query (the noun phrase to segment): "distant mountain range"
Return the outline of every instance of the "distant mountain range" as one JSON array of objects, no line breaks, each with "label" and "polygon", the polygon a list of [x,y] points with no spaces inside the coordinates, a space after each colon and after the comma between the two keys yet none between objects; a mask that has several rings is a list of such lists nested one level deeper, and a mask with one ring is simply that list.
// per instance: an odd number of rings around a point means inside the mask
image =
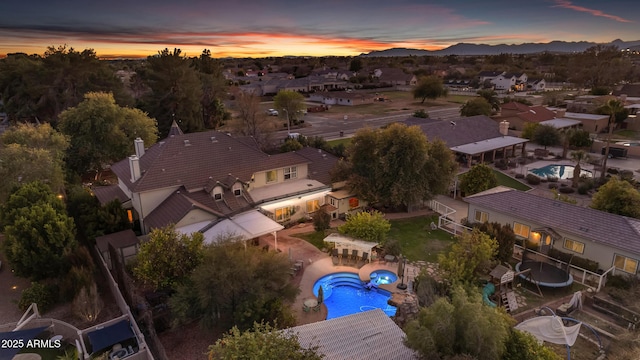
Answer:
[{"label": "distant mountain range", "polygon": [[434,56],[457,55],[496,55],[504,53],[521,54],[527,54],[547,52],[559,53],[582,52],[593,46],[600,45],[614,45],[621,49],[640,50],[640,40],[626,42],[618,39],[608,43],[598,43],[582,41],[578,42],[554,41],[547,43],[527,43],[510,45],[504,44],[496,45],[480,44],[460,43],[441,50],[430,51],[426,50],[402,48],[395,48],[379,51],[373,51],[367,54],[364,53],[360,56],[369,57],[412,56],[425,56],[430,55]]}]

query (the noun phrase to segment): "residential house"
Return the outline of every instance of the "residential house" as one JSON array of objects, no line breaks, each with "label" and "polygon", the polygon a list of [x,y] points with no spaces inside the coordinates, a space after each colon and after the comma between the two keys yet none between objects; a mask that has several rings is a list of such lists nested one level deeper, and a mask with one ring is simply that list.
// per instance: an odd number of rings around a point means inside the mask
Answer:
[{"label": "residential house", "polygon": [[575,120],[577,120],[581,122],[580,128],[591,133],[598,133],[606,131],[608,124],[608,115],[591,114],[560,111],[557,117]]},{"label": "residential house", "polygon": [[[93,192],[117,194],[113,196],[130,202],[131,217],[139,221],[141,231],[146,233],[153,229],[171,224],[191,232],[197,231],[204,232],[207,240],[214,242],[217,234],[234,231],[247,240],[282,229],[281,224],[296,220],[317,211],[325,202],[325,198],[332,188],[328,173],[338,159],[333,156],[317,149],[271,155],[261,152],[252,138],[235,138],[217,131],[183,134],[174,122],[167,138],[146,149],[140,138],[135,141],[136,154],[112,165],[112,170],[118,179],[118,184],[106,189],[95,188]],[[100,196],[101,201],[109,200],[107,196]]]},{"label": "residential house", "polygon": [[606,270],[613,266],[620,273],[637,275],[640,258],[640,220],[575,205],[507,188],[499,188],[486,191],[464,198],[469,205],[467,219],[471,222],[495,222],[510,225],[514,231],[518,239],[533,242],[541,253],[545,253],[552,248],[598,262],[600,269]]},{"label": "residential house", "polygon": [[417,83],[417,77],[410,73],[405,73],[402,69],[396,68],[381,68],[374,70],[374,75],[378,80],[379,83],[384,84],[391,86],[415,86]]},{"label": "residential house", "polygon": [[468,117],[463,117],[451,120],[424,119],[411,117],[401,122],[409,126],[415,125],[419,126],[429,140],[438,139],[443,141],[456,155],[459,162],[469,167],[475,163],[507,156],[516,156],[518,151],[524,154],[526,144],[529,140],[509,135],[508,130],[509,124],[505,122],[498,124],[490,118],[483,115]]},{"label": "residential house", "polygon": [[319,102],[326,105],[339,105],[350,106],[373,103],[375,98],[374,94],[367,92],[345,91],[334,91],[330,92],[318,92],[314,93],[309,96],[309,101]]},{"label": "residential house", "polygon": [[529,79],[526,85],[526,90],[531,91],[535,91],[537,92],[546,90],[546,83],[545,79]]},{"label": "residential house", "polygon": [[482,84],[487,81],[491,82],[494,86],[495,90],[508,91],[514,90],[515,91],[523,91],[525,90],[528,79],[527,75],[524,73],[512,73],[492,71],[483,71],[478,74],[481,85]]},{"label": "residential house", "polygon": [[497,121],[508,121],[511,128],[520,131],[524,129],[526,124],[531,123],[539,123],[556,118],[556,114],[552,111],[543,106],[531,106],[517,102],[509,102],[501,106],[500,115],[494,118]]}]

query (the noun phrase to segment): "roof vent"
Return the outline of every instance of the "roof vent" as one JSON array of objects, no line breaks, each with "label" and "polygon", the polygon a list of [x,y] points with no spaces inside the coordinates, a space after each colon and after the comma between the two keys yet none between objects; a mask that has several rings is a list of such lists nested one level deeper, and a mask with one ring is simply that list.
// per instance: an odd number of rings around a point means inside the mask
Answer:
[{"label": "roof vent", "polygon": [[228,147],[229,152],[231,149],[231,147]]},{"label": "roof vent", "polygon": [[214,143],[218,142],[218,141],[215,136],[213,136],[210,138],[212,143]]},{"label": "roof vent", "polygon": [[184,145],[186,146],[190,146],[191,145],[189,140],[184,140]]}]

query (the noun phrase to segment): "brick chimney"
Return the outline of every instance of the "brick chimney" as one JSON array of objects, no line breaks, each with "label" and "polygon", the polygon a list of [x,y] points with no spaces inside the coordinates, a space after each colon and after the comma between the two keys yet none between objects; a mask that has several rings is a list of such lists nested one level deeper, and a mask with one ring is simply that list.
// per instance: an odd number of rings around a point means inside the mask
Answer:
[{"label": "brick chimney", "polygon": [[144,144],[143,140],[139,137],[134,140],[135,153],[138,158],[141,158],[144,154],[145,153]]},{"label": "brick chimney", "polygon": [[508,121],[504,120],[499,123],[499,129],[500,133],[504,136],[507,136],[508,134],[509,127],[510,123]]},{"label": "brick chimney", "polygon": [[141,176],[141,171],[138,156],[134,155],[129,157],[129,161],[131,177],[131,181],[132,183],[138,180]]}]

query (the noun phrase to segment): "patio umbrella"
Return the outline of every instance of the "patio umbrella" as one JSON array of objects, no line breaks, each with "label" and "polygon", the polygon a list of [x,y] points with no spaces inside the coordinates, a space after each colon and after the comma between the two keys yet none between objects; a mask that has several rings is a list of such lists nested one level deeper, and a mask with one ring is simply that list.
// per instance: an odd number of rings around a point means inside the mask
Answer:
[{"label": "patio umbrella", "polygon": [[398,262],[397,275],[402,278],[403,278],[404,272],[404,264],[403,259],[404,258],[400,257]]},{"label": "patio umbrella", "polygon": [[320,285],[320,287],[318,289],[318,293],[317,298],[318,304],[321,304],[323,302],[324,298],[324,293],[322,285]]}]

